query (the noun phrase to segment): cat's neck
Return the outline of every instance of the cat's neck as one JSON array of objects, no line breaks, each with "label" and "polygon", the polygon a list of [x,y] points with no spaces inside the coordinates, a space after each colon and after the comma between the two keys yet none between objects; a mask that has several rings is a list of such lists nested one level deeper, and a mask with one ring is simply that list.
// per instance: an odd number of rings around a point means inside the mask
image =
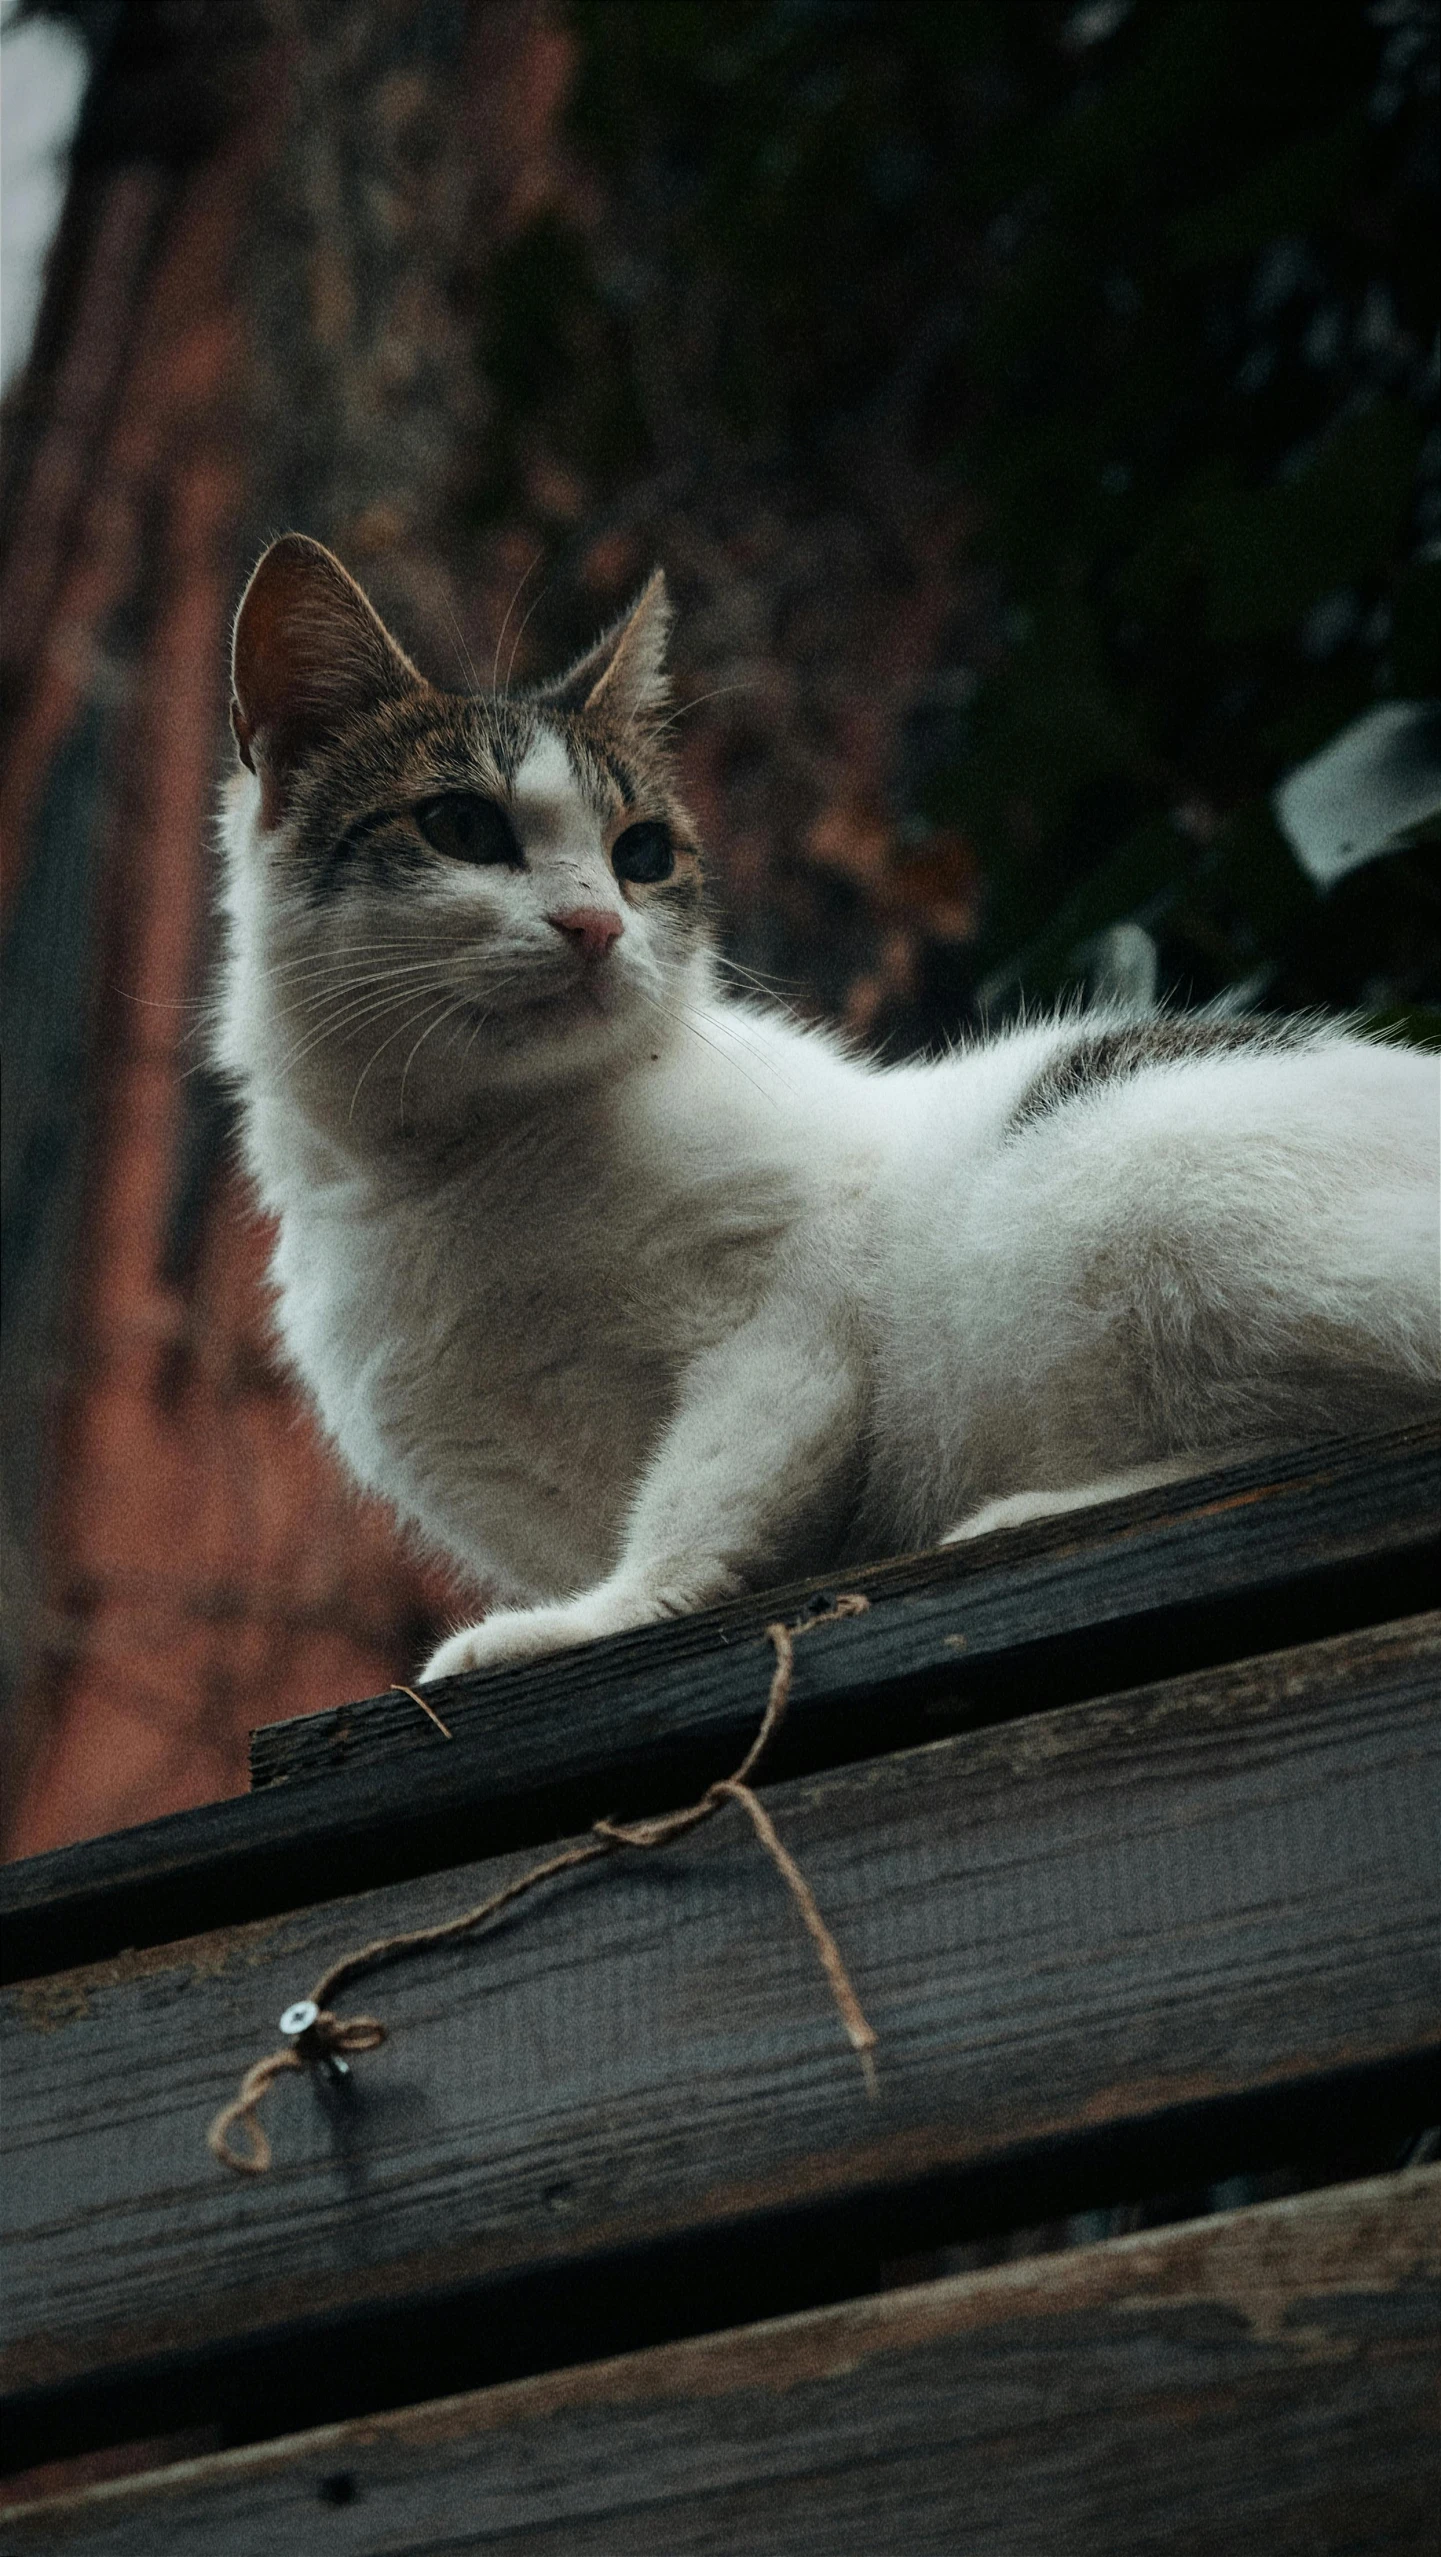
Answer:
[{"label": "cat's neck", "polygon": [[533,1090],[480,1088],[458,1099],[453,1111],[423,1118],[381,1105],[349,1115],[317,1105],[280,1075],[261,1074],[249,1080],[244,1103],[251,1153],[263,1167],[264,1188],[274,1197],[283,1188],[287,1204],[301,1204],[314,1185],[369,1190],[392,1196],[435,1191],[484,1166],[536,1161],[537,1156],[592,1143],[599,1123],[615,1114],[616,1090],[603,1091],[594,1076]]},{"label": "cat's neck", "polygon": [[572,1186],[588,1195],[601,1160],[617,1179],[637,1179],[658,1199],[755,1173],[768,1179],[828,1150],[828,1141],[860,1134],[882,1079],[826,1036],[758,1005],[725,999],[707,968],[695,978],[695,994],[637,1051],[593,1074],[577,1074],[538,1087],[477,1087],[450,1119],[419,1125],[329,1119],[278,1075],[255,1074],[244,1091],[249,1164],[273,1210],[304,1213],[322,1197],[375,1204],[419,1202],[453,1191],[473,1199]]},{"label": "cat's neck", "polygon": [[300,1090],[261,1042],[242,1078],[248,1157],[271,1206],[298,1209],[320,1189],[394,1198],[425,1195],[474,1181],[564,1179],[567,1163],[587,1164],[600,1152],[643,1155],[663,1188],[669,1155],[706,1155],[716,1167],[754,1153],[770,1159],[794,1136],[800,1085],[870,1080],[872,1070],[844,1056],[830,1040],[761,1008],[725,999],[709,961],[696,966],[684,1001],[628,1049],[582,1071],[556,1075],[538,1084],[479,1082],[457,1097],[453,1111],[421,1119],[380,1102],[344,1110]]}]

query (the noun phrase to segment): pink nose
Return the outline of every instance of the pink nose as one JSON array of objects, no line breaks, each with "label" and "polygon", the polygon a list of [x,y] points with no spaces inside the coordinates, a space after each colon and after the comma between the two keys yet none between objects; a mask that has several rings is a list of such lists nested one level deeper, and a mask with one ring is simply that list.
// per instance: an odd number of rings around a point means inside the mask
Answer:
[{"label": "pink nose", "polygon": [[553,913],[546,918],[555,928],[577,943],[587,961],[602,960],[624,929],[624,918],[614,910],[586,906]]}]

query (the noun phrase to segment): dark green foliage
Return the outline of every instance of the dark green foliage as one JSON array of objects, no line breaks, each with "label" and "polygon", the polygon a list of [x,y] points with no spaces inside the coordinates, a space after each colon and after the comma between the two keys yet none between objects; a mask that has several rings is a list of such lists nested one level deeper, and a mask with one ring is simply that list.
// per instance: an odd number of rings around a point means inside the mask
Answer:
[{"label": "dark green foliage", "polygon": [[1322,899],[1276,829],[1269,796],[1282,776],[1378,699],[1436,692],[1440,441],[1435,426],[1435,21],[1424,1],[1144,0],[1109,10],[824,0],[572,0],[579,55],[570,130],[614,217],[591,235],[549,222],[518,241],[491,282],[486,365],[500,403],[485,507],[511,503],[536,433],[582,475],[592,511],[649,476],[703,513],[718,455],[808,472],[823,492],[865,444],[969,499],[986,586],[954,637],[973,687],[899,762],[896,842],[959,828],[987,881],[975,977],[991,1005],[1075,981],[1098,930],[1133,917],[1157,938],[1163,984],[1197,998],[1238,983],[1273,1005],[1342,1001],[1411,1020],[1439,991],[1436,900],[1421,856],[1387,856]]},{"label": "dark green foliage", "polygon": [[1163,978],[1197,995],[1243,979],[1269,1002],[1379,1001],[1436,992],[1435,905],[1421,864],[1378,864],[1322,901],[1279,836],[1267,804],[1274,782],[1379,697],[1437,689],[1434,571],[1414,564],[1435,523],[1436,444],[1425,447],[1435,316],[1431,143],[1423,55],[1409,57],[1401,96],[1385,91],[1386,36],[1363,9],[1246,8],[1223,0],[1138,6],[1094,64],[1029,89],[985,167],[998,212],[978,290],[967,420],[956,461],[986,500],[985,537],[1002,592],[1021,605],[1014,642],[988,673],[958,753],[930,785],[935,811],[972,829],[993,879],[985,946],[997,983],[1050,994],[1073,972],[1080,942],[1104,923],[1136,915],[1160,940]]}]

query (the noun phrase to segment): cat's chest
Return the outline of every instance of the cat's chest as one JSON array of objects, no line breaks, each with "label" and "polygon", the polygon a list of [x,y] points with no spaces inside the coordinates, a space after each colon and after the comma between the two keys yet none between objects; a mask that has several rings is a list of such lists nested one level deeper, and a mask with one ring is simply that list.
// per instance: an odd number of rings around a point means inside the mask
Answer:
[{"label": "cat's chest", "polygon": [[736,1248],[709,1250],[667,1201],[606,1197],[604,1179],[581,1177],[540,1204],[464,1188],[438,1202],[335,1195],[299,1200],[283,1222],[276,1263],[282,1332],[347,1463],[362,1480],[481,1572],[488,1565],[529,1586],[568,1588],[609,1566],[636,1480],[671,1407],[683,1364],[732,1322],[766,1252],[759,1227]]}]

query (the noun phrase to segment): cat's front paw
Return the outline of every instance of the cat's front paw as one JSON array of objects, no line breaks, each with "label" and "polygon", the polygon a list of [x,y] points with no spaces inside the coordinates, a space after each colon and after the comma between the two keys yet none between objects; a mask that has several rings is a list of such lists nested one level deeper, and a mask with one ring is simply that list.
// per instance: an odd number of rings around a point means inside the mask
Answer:
[{"label": "cat's front paw", "polygon": [[438,1647],[421,1672],[421,1683],[545,1656],[614,1629],[610,1623],[588,1621],[583,1607],[571,1604],[522,1609],[499,1610],[480,1623],[457,1631]]}]

